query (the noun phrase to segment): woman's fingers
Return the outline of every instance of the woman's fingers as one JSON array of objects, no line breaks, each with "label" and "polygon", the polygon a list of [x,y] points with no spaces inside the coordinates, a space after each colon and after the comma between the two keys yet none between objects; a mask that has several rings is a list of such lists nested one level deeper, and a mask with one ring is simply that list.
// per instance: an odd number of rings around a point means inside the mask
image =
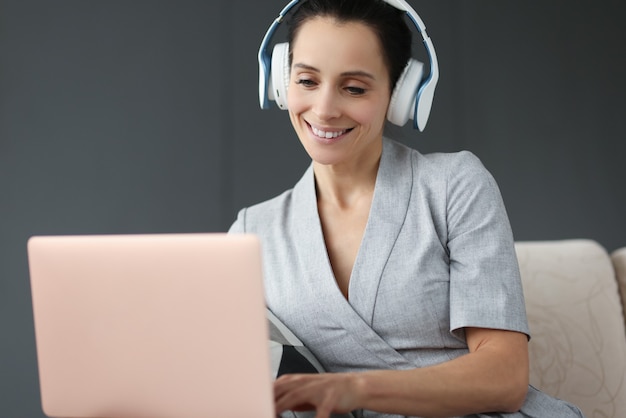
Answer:
[{"label": "woman's fingers", "polygon": [[300,411],[307,410],[316,410],[316,418],[329,418],[331,413],[345,413],[357,408],[356,402],[357,396],[353,382],[352,374],[335,374],[326,373],[318,374],[285,375],[276,380],[274,385],[275,403],[278,413],[288,410]]},{"label": "woman's fingers", "polygon": [[279,377],[274,386],[274,393],[276,409],[279,412],[290,410],[299,411],[315,409],[315,404],[309,401],[313,396],[315,389],[310,387],[310,383],[305,375],[287,375]]}]

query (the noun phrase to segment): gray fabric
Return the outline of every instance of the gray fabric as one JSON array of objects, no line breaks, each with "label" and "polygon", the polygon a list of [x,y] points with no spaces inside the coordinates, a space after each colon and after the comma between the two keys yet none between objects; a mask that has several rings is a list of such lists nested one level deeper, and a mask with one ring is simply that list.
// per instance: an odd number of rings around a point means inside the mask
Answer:
[{"label": "gray fabric", "polygon": [[[441,363],[468,352],[462,328],[471,326],[513,330],[528,334],[523,296],[512,234],[498,187],[492,177],[476,157],[468,152],[423,155],[389,139],[385,139],[369,218],[350,281],[348,302],[337,287],[327,255],[317,209],[314,174],[311,166],[294,188],[273,199],[241,211],[230,232],[257,233],[262,239],[268,307],[314,354],[326,370],[336,372],[386,368],[405,369]],[[548,416],[567,416],[558,408],[546,412]],[[364,412],[366,416],[388,416]]]}]

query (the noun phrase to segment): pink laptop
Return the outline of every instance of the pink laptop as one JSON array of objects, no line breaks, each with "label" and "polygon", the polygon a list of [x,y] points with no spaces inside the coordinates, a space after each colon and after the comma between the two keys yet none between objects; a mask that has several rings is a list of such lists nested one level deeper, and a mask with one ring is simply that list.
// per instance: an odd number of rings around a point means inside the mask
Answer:
[{"label": "pink laptop", "polygon": [[46,236],[32,237],[28,243],[28,250],[42,406],[44,413],[50,417],[105,418],[182,418],[209,417],[274,418],[268,337],[262,281],[261,253],[258,238],[249,235],[201,234],[157,234],[151,235]]}]

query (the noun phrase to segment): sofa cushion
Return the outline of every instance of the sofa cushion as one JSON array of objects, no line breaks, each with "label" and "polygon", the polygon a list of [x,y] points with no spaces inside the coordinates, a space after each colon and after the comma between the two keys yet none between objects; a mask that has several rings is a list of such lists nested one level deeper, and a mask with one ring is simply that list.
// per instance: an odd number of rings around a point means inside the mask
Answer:
[{"label": "sofa cushion", "polygon": [[516,246],[524,288],[531,338],[529,346],[530,354],[531,384],[551,395],[574,403],[589,417],[617,417],[626,416],[626,340],[622,306],[614,271],[608,253],[597,242],[586,240],[566,240],[539,242],[517,242]]}]

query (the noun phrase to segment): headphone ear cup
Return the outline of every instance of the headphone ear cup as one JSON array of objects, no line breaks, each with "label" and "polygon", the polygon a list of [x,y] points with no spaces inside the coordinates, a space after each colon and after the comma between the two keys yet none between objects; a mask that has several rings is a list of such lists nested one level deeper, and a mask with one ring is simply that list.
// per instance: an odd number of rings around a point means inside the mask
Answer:
[{"label": "headphone ear cup", "polygon": [[274,46],[271,59],[270,80],[270,85],[268,91],[268,97],[274,100],[280,109],[287,109],[287,91],[290,77],[289,58],[289,43],[279,43]]},{"label": "headphone ear cup", "polygon": [[410,59],[395,86],[391,97],[387,114],[387,119],[392,123],[399,126],[405,125],[408,120],[414,116],[416,102],[416,98],[423,76],[423,63],[414,59]]}]

